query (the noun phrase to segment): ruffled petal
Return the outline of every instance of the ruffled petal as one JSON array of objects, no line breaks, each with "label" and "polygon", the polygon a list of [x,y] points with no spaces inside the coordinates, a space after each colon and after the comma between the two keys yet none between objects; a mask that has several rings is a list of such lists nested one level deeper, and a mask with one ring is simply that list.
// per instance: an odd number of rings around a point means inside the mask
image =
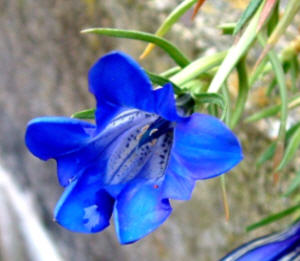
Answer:
[{"label": "ruffled petal", "polygon": [[92,135],[95,130],[95,125],[82,121],[65,117],[41,117],[33,120],[29,122],[27,128],[25,136],[25,141],[28,148],[33,154],[41,159],[46,160],[50,158],[56,158],[70,152],[77,150],[86,145],[89,141]]},{"label": "ruffled petal", "polygon": [[179,117],[177,116],[173,89],[170,83],[164,86],[165,87],[154,91],[151,83],[147,75],[141,67],[129,56],[121,52],[113,52],[104,56],[97,61],[89,71],[89,90],[95,95],[97,102],[96,120],[98,128],[101,129],[121,110],[125,108],[134,108],[152,113],[156,113],[169,120],[175,120]]},{"label": "ruffled petal", "polygon": [[161,193],[162,191],[159,185],[152,181],[141,179],[135,179],[127,185],[118,197],[114,209],[114,216],[116,231],[121,244],[125,244],[132,243],[140,239],[150,233],[161,225],[171,213],[172,209],[168,199],[161,198]]},{"label": "ruffled petal", "polygon": [[263,237],[258,238],[241,246],[230,253],[221,259],[220,261],[253,261],[251,260],[260,261],[272,261],[297,260],[293,258],[296,258],[300,253],[300,221],[294,225],[290,227],[282,232],[268,235]]},{"label": "ruffled petal", "polygon": [[221,121],[214,117],[207,115],[195,113],[192,116],[183,121],[178,122],[174,131],[174,136],[173,147],[170,155],[176,159],[172,164],[174,164],[173,168],[178,168],[177,164],[183,165],[189,172],[190,177],[194,179],[207,179],[221,174],[229,170],[241,161],[243,157],[241,147],[237,138]]},{"label": "ruffled petal", "polygon": [[84,181],[80,180],[75,181],[68,186],[57,204],[54,214],[56,222],[68,229],[72,231],[84,233],[93,233],[101,231],[109,225],[109,220],[113,210],[114,199],[103,189],[99,183],[87,184]]}]

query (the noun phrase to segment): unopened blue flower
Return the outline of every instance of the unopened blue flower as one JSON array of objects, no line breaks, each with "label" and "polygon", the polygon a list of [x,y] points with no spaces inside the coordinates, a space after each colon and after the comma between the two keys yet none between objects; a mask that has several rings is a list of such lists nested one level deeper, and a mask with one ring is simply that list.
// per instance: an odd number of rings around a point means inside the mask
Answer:
[{"label": "unopened blue flower", "polygon": [[221,261],[293,261],[300,260],[300,222],[298,222],[281,232],[276,233],[264,236],[256,239],[239,247],[220,260]]},{"label": "unopened blue flower", "polygon": [[29,122],[26,134],[26,144],[33,154],[43,160],[56,159],[60,184],[66,188],[55,209],[55,220],[64,227],[73,231],[89,233],[99,232],[109,225],[110,218],[113,212],[117,235],[122,244],[131,243],[147,235],[163,223],[171,213],[172,209],[168,199],[186,200],[190,198],[196,180],[212,178],[229,170],[242,159],[240,144],[234,134],[219,120],[211,116],[195,113],[188,117],[181,116],[177,113],[173,90],[171,84],[167,84],[162,88],[153,90],[151,83],[142,68],[128,56],[119,52],[113,52],[101,58],[89,71],[89,89],[94,95],[97,101],[96,118],[96,125],[79,120],[65,117],[45,117],[37,118]]}]

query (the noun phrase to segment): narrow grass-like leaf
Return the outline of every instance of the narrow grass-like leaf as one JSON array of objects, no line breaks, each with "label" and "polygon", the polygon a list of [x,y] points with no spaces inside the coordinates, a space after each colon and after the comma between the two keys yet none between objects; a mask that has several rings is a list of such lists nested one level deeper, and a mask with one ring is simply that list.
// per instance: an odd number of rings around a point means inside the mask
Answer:
[{"label": "narrow grass-like leaf", "polygon": [[273,11],[267,24],[267,31],[268,35],[271,35],[273,31],[276,27],[278,23],[280,16],[279,18],[280,14],[279,5],[280,1],[277,1],[276,5],[274,7],[274,11]]},{"label": "narrow grass-like leaf", "polygon": [[280,105],[275,105],[268,108],[262,110],[250,116],[245,119],[245,122],[249,123],[251,122],[255,122],[264,118],[270,117],[276,115],[280,110]]},{"label": "narrow grass-like leaf", "polygon": [[297,57],[298,56],[294,56],[290,62],[291,63],[290,70],[291,80],[292,88],[291,88],[293,92],[297,91],[297,79],[299,75],[299,63]]},{"label": "narrow grass-like leaf", "polygon": [[[215,105],[219,106],[222,110],[222,114],[220,118],[223,119],[225,118],[227,111],[228,104],[226,104],[226,102],[223,96],[219,94],[215,93],[200,93],[198,94],[192,94],[192,96],[197,104],[205,103],[209,103],[211,105]],[[215,107],[213,107],[214,111],[216,111]]]},{"label": "narrow grass-like leaf", "polygon": [[280,37],[285,31],[287,27],[292,21],[295,15],[296,15],[300,8],[300,1],[298,0],[289,0],[286,7],[284,13],[275,29],[268,40],[267,44],[270,45],[274,45]]},{"label": "narrow grass-like leaf", "polygon": [[256,29],[260,14],[264,1],[262,3],[251,20],[248,26],[236,45],[232,46],[228,52],[227,56],[223,61],[220,67],[212,81],[208,90],[208,92],[218,92],[221,87],[226,80],[228,76],[242,56],[243,56],[255,39],[257,35]]},{"label": "narrow grass-like leaf", "polygon": [[[277,160],[280,160],[284,147],[284,143],[286,131],[286,125],[288,109],[287,91],[287,87],[285,81],[285,77],[283,69],[281,62],[278,57],[274,51],[270,51],[268,54],[268,57],[272,66],[275,75],[279,88],[280,96],[281,100],[280,121],[280,126],[278,134],[278,139],[276,151],[274,158],[274,165],[277,169],[277,164],[278,164]],[[266,41],[261,33],[257,37],[261,45],[264,46]]]},{"label": "narrow grass-like leaf", "polygon": [[[185,0],[172,11],[169,15],[164,21],[156,32],[155,35],[161,37],[165,35],[171,28],[180,18],[183,14],[191,8],[197,1],[198,0]],[[147,45],[147,46],[143,52],[140,57],[140,59],[144,59],[154,48],[156,44],[151,43]]]},{"label": "narrow grass-like leaf", "polygon": [[218,27],[222,32],[222,34],[227,35],[232,35],[234,31],[234,29],[236,25],[236,23],[222,23],[224,24],[220,24]]},{"label": "narrow grass-like leaf", "polygon": [[237,65],[238,79],[239,84],[238,95],[234,111],[232,112],[230,125],[229,125],[231,129],[235,128],[244,110],[248,95],[249,88],[248,81],[248,77],[246,65],[246,56],[245,56],[240,59],[240,60]]},{"label": "narrow grass-like leaf", "polygon": [[267,97],[271,97],[271,95],[273,91],[274,90],[277,83],[277,81],[275,77],[274,77],[269,84],[268,87],[266,91],[266,95]]},{"label": "narrow grass-like leaf", "polygon": [[[260,120],[264,118],[270,117],[275,115],[280,111],[281,105],[282,104],[277,104],[279,105],[274,105],[262,110],[261,111],[250,116],[246,118],[245,122],[249,122],[247,123],[254,122]],[[288,108],[291,109],[295,108],[299,106],[300,106],[300,95],[295,95],[297,96],[292,97],[289,102],[288,104]]]},{"label": "narrow grass-like leaf", "polygon": [[289,186],[287,190],[283,195],[285,197],[287,197],[293,193],[300,185],[300,172],[299,170],[296,174],[295,178],[292,181]]},{"label": "narrow grass-like leaf", "polygon": [[265,162],[272,159],[275,153],[276,147],[276,142],[272,142],[267,148],[259,157],[256,162],[256,167],[258,167],[258,168],[262,166]]},{"label": "narrow grass-like leaf", "polygon": [[183,67],[187,66],[190,62],[189,60],[178,48],[168,41],[162,38],[152,34],[137,31],[129,30],[125,30],[110,28],[92,28],[84,30],[80,32],[85,33],[89,33],[102,35],[120,38],[125,38],[139,40],[156,44],[158,46],[168,53],[171,58],[181,67]]},{"label": "narrow grass-like leaf", "polygon": [[160,76],[168,78],[174,75],[180,71],[182,69],[178,66],[177,66],[175,67],[174,67],[160,74]]},{"label": "narrow grass-like leaf", "polygon": [[[261,155],[257,160],[256,165],[258,167],[262,166],[266,161],[272,159],[275,153],[276,147],[276,141],[275,141],[271,143],[267,148]],[[285,142],[286,144],[289,143],[290,139],[298,128],[300,127],[300,122],[298,122],[288,129],[286,133]]]},{"label": "narrow grass-like leaf", "polygon": [[242,14],[235,28],[233,33],[234,35],[238,33],[241,29],[253,15],[258,8],[259,6],[262,2],[262,0],[251,0],[251,1],[245,10]]},{"label": "narrow grass-like leaf", "polygon": [[[269,60],[266,58],[264,58],[262,62],[257,66],[256,66],[252,72],[249,77],[249,86],[253,86],[256,81],[265,74],[266,68],[267,63],[268,65]],[[270,67],[271,69],[271,66]]]},{"label": "narrow grass-like leaf", "polygon": [[256,63],[256,67],[259,64],[266,55],[273,47],[276,43],[280,37],[285,31],[292,21],[295,15],[296,15],[300,8],[300,1],[298,0],[290,0],[288,2],[284,13],[273,32],[272,33],[267,42],[267,44],[259,57]]},{"label": "narrow grass-like leaf", "polygon": [[93,109],[89,109],[74,113],[71,117],[73,118],[82,119],[94,119],[95,117],[95,113],[96,109],[92,108]]},{"label": "narrow grass-like leaf", "polygon": [[209,56],[203,57],[197,60],[196,60],[176,74],[170,78],[172,82],[177,83],[175,84],[181,85],[197,77],[201,74],[213,68],[221,63],[226,55],[227,51],[223,51]]},{"label": "narrow grass-like leaf", "polygon": [[269,216],[256,223],[252,224],[247,227],[246,226],[246,231],[248,232],[263,226],[265,226],[276,221],[285,217],[291,214],[300,209],[300,204],[298,204],[294,206],[277,213]]},{"label": "narrow grass-like leaf", "polygon": [[169,80],[169,79],[159,75],[146,71],[146,72],[150,79],[152,83],[156,84],[160,86],[162,86],[168,83],[171,83],[173,87],[175,93],[177,94],[181,94],[183,91],[175,84]]},{"label": "narrow grass-like leaf", "polygon": [[272,12],[276,5],[278,0],[266,0],[266,2],[262,10],[259,20],[257,28],[257,31],[261,31],[260,30],[268,19],[272,13]]},{"label": "narrow grass-like leaf", "polygon": [[206,103],[215,104],[219,106],[224,110],[226,106],[224,98],[220,94],[212,93],[202,93],[194,95],[194,98],[197,102],[202,103]]},{"label": "narrow grass-like leaf", "polygon": [[278,170],[280,171],[281,170],[286,166],[295,155],[296,152],[300,145],[300,128],[298,128],[293,135],[290,140],[286,149],[283,157],[277,169]]},{"label": "narrow grass-like leaf", "polygon": [[226,106],[226,114],[224,115],[224,119],[221,120],[224,120],[225,124],[227,124],[229,126],[231,119],[231,106],[230,106],[231,104],[231,100],[228,88],[228,86],[224,84],[222,88],[222,92],[223,96]]}]

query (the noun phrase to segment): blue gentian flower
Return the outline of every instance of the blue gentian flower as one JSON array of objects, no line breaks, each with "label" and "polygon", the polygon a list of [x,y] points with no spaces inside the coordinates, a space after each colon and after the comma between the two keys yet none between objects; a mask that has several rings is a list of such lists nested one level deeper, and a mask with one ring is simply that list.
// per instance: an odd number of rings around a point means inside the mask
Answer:
[{"label": "blue gentian flower", "polygon": [[221,261],[293,261],[300,260],[300,222],[298,222],[281,232],[275,233],[262,237],[258,238],[239,247],[220,260]]},{"label": "blue gentian flower", "polygon": [[101,58],[89,71],[89,90],[95,96],[97,103],[95,116],[96,124],[65,117],[40,117],[29,122],[26,134],[26,145],[33,154],[43,160],[54,158],[57,162],[58,180],[65,190],[56,207],[54,215],[57,222],[69,230],[86,233],[99,232],[108,226],[110,218],[113,212],[116,231],[121,244],[131,243],[147,235],[163,223],[170,215],[172,210],[169,199],[186,200],[190,198],[196,180],[215,177],[231,169],[242,159],[240,144],[234,134],[220,121],[212,116],[195,113],[188,117],[181,116],[177,112],[172,85],[167,83],[163,88],[154,90],[149,79],[142,68],[130,57],[120,52],[113,52]]}]

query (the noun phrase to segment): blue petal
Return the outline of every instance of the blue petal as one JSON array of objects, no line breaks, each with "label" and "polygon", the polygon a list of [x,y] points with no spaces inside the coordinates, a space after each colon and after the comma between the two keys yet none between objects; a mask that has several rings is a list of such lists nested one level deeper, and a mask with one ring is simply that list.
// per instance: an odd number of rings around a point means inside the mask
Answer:
[{"label": "blue petal", "polygon": [[46,160],[50,158],[55,158],[79,149],[88,143],[95,129],[94,125],[89,123],[78,120],[65,117],[41,117],[33,120],[29,122],[27,128],[25,136],[25,141],[28,148],[33,154],[41,159]]},{"label": "blue petal", "polygon": [[165,179],[163,184],[163,188],[164,192],[163,195],[167,198],[171,198],[177,200],[188,200],[190,199],[195,185],[195,181],[189,177],[189,172],[187,172],[184,168],[184,166],[181,166],[172,156],[169,160],[169,166],[167,170],[166,169]]},{"label": "blue petal", "polygon": [[207,115],[195,113],[192,116],[183,121],[178,122],[174,131],[174,144],[170,155],[175,158],[174,165],[179,164],[183,165],[190,173],[190,177],[194,179],[207,179],[221,174],[229,170],[241,161],[242,157],[241,147],[237,138],[221,121],[214,117]]},{"label": "blue petal", "polygon": [[267,261],[292,260],[299,255],[300,239],[300,221],[298,223],[290,227],[281,233],[271,234],[254,240],[241,246],[230,253],[221,259],[221,261],[253,261],[251,260],[260,261]]},{"label": "blue petal", "polygon": [[142,68],[129,56],[121,52],[113,52],[104,56],[95,63],[89,72],[89,90],[95,95],[97,102],[97,108],[96,115],[97,125],[99,129],[103,128],[119,111],[125,108],[135,108],[152,113],[156,113],[170,120],[176,120],[177,118],[174,95],[172,87],[169,83],[165,87],[155,91],[152,88],[150,80]]},{"label": "blue petal", "polygon": [[80,179],[75,181],[68,186],[57,204],[54,214],[56,222],[68,229],[72,231],[84,233],[93,233],[101,231],[109,225],[109,220],[113,210],[114,199],[97,183],[91,184],[87,184]]},{"label": "blue petal", "polygon": [[161,88],[155,90],[154,93],[155,105],[156,105],[155,109],[155,113],[159,115],[165,119],[169,121],[178,121],[182,119],[177,113],[176,104],[174,95],[174,91],[172,85],[173,84],[167,83]]},{"label": "blue petal", "polygon": [[140,179],[136,179],[131,182],[128,185],[121,193],[117,199],[114,210],[114,217],[117,235],[121,244],[125,244],[132,243],[140,239],[150,233],[161,225],[171,213],[172,209],[168,200],[161,197],[162,188],[153,181]]},{"label": "blue petal", "polygon": [[[153,99],[151,83],[146,74],[136,62],[126,54],[119,52],[113,52],[104,56],[95,63],[89,72],[89,89],[96,96],[98,110],[97,117],[101,118],[108,114],[114,114],[115,112],[110,113],[110,111],[125,107],[141,109],[147,111],[150,107],[150,112],[153,112]],[[97,123],[100,121],[97,118]]]}]

